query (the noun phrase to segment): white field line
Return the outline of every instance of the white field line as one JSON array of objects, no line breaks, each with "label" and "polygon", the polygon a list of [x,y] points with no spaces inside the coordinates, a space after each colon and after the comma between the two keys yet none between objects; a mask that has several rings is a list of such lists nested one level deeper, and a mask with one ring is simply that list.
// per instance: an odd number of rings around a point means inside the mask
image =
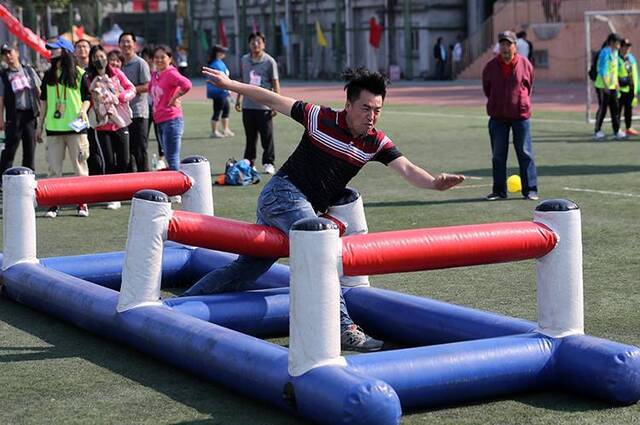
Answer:
[{"label": "white field line", "polygon": [[451,189],[466,189],[475,188],[486,187],[490,187],[493,185],[491,184],[477,184],[473,185],[460,185],[452,187]]},{"label": "white field line", "polygon": [[606,195],[611,195],[629,197],[640,198],[640,195],[636,194],[617,192],[591,189],[577,188],[564,187],[563,189],[569,191],[583,192],[603,194]]},{"label": "white field line", "polygon": [[[445,118],[466,119],[477,119],[488,120],[488,116],[482,115],[470,115],[458,114],[440,113],[424,112],[402,111],[394,111],[386,110],[382,112],[386,115],[387,114],[393,114],[412,115],[416,116],[439,117]],[[530,120],[534,122],[553,123],[576,124],[584,124],[584,121],[576,120],[545,119],[541,118],[533,118]]]}]

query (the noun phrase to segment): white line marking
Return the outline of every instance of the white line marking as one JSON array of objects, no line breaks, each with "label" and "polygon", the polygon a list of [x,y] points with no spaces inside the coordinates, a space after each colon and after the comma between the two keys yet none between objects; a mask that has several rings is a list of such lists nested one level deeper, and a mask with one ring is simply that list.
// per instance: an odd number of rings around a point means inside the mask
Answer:
[{"label": "white line marking", "polygon": [[640,198],[640,195],[628,193],[624,193],[611,191],[607,191],[590,189],[574,188],[565,187],[562,189],[569,191],[583,192],[594,193],[609,195],[612,195],[628,197],[635,197]]},{"label": "white line marking", "polygon": [[462,189],[475,188],[486,187],[490,187],[493,185],[491,184],[478,184],[474,185],[465,185],[455,186],[450,189]]},{"label": "white line marking", "polygon": [[[489,116],[475,115],[454,114],[442,113],[423,112],[401,111],[389,110],[385,110],[383,114],[400,114],[405,115],[426,116],[447,118],[464,119],[477,119],[488,120]],[[577,124],[585,124],[585,121],[573,120],[564,120],[552,119],[536,118],[532,118],[531,121],[536,122],[554,123]]]}]

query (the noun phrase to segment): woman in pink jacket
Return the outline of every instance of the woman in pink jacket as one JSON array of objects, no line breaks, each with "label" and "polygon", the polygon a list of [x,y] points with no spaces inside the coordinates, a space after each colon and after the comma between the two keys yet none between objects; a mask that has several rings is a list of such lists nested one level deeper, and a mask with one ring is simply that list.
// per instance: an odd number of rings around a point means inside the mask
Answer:
[{"label": "woman in pink jacket", "polygon": [[[103,155],[105,172],[107,174],[125,173],[128,169],[130,160],[129,137],[128,126],[131,122],[131,111],[129,107],[129,101],[135,97],[135,88],[120,69],[108,65],[107,54],[102,45],[96,45],[91,48],[89,55],[89,65],[87,69],[90,87],[91,101],[96,120],[95,126],[98,142]],[[119,207],[119,201],[108,204],[107,208],[114,209]]]},{"label": "woman in pink jacket", "polygon": [[180,165],[180,154],[181,140],[184,128],[183,116],[179,98],[188,92],[192,86],[190,80],[180,74],[172,64],[172,53],[170,47],[163,45],[159,45],[154,49],[153,54],[155,69],[152,73],[149,89],[153,104],[153,120],[157,124],[159,133],[159,140],[165,154],[169,169],[178,170]]}]

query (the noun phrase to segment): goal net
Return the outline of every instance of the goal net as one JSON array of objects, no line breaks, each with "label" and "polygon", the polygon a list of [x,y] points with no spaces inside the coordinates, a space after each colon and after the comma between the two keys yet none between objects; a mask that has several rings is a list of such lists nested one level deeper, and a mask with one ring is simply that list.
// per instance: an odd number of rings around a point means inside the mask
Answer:
[{"label": "goal net", "polygon": [[[588,71],[591,66],[593,58],[601,48],[607,37],[610,33],[614,32],[625,38],[630,39],[633,44],[631,51],[637,59],[640,59],[640,10],[619,10],[615,11],[586,11],[584,14],[585,30],[586,62],[586,88],[587,92],[586,115],[587,122],[594,123],[596,114],[598,107],[598,99],[592,82],[588,76]],[[638,118],[634,110],[634,119]],[[610,120],[608,114],[606,120]]]}]

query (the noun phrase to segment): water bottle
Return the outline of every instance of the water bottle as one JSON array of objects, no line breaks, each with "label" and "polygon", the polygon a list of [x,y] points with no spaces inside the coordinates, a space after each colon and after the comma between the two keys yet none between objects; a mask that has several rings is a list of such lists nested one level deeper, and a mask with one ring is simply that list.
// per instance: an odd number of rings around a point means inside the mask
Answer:
[{"label": "water bottle", "polygon": [[154,153],[152,156],[151,167],[153,171],[156,171],[158,168],[158,161],[157,154]]}]

